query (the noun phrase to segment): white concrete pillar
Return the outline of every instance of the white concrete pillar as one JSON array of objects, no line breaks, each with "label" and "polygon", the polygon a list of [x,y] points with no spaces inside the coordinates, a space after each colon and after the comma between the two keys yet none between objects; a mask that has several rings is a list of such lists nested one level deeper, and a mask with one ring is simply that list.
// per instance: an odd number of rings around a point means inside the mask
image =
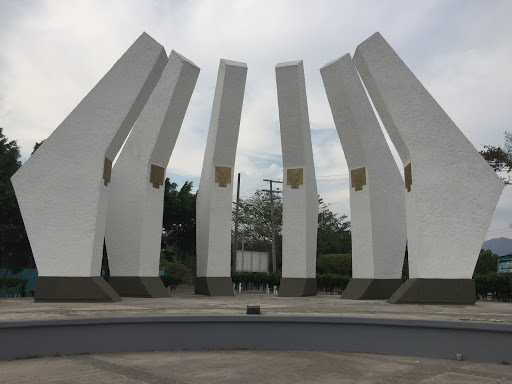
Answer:
[{"label": "white concrete pillar", "polygon": [[358,46],[354,58],[354,62],[381,118],[403,162],[405,177],[409,264],[410,278],[391,298],[390,302],[443,302],[466,303],[475,301],[474,283],[471,279],[480,249],[504,184],[469,141],[380,34],[377,33]]},{"label": "white concrete pillar", "polygon": [[112,163],[155,86],[167,62],[167,58],[163,47],[144,32],[137,40],[75,108],[12,178],[21,211],[39,273],[35,300],[119,300],[118,296],[100,275],[107,209],[107,203]]},{"label": "white concrete pillar", "polygon": [[351,57],[347,55],[329,63],[320,70],[338,134],[341,142],[349,170],[350,180],[349,186],[350,198],[352,245],[352,265],[353,277],[342,295],[342,299],[387,299],[402,285],[401,277],[406,245],[406,220],[404,183],[367,96]]},{"label": "white concrete pillar", "polygon": [[109,204],[105,237],[110,270],[109,284],[122,296],[167,297],[168,294],[159,276],[159,266],[162,230],[165,172],[179,133],[200,70],[194,63],[172,50],[167,64],[158,83],[135,124],[112,170]]},{"label": "white concrete pillar", "polygon": [[228,296],[233,294],[231,287],[231,218],[235,159],[247,71],[247,64],[225,60],[221,60],[219,68],[210,124],[200,183],[197,196],[196,210],[197,270],[195,282],[195,293],[216,296]]},{"label": "white concrete pillar", "polygon": [[280,296],[298,296],[315,295],[317,291],[316,278],[316,260],[318,213],[318,200],[309,121],[303,63],[302,61],[276,64],[276,75],[283,164],[283,221],[282,278],[279,291]]}]

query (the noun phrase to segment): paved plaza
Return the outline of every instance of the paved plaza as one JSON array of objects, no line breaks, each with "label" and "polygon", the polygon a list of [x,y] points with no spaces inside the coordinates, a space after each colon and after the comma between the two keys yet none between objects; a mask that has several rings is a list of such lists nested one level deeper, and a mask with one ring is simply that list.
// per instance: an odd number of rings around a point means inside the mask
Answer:
[{"label": "paved plaza", "polygon": [[293,298],[280,297],[276,295],[241,293],[231,297],[210,297],[194,295],[191,290],[181,289],[177,292],[173,292],[170,298],[155,299],[137,298],[123,298],[122,302],[88,303],[79,302],[75,303],[34,303],[32,298],[0,299],[0,321],[16,321],[56,319],[143,316],[197,315],[236,315],[245,314],[247,305],[259,305],[263,315],[318,316],[330,316],[407,319],[442,320],[512,323],[512,303],[479,301],[474,305],[444,305],[390,304],[383,301],[341,300],[339,295],[318,295],[313,297]]},{"label": "paved plaza", "polygon": [[482,363],[409,357],[346,353],[302,351],[245,351],[168,351],[41,358],[0,362],[0,383],[96,383],[164,383],[168,384],[189,383],[225,384],[234,383],[337,383],[400,383],[473,384],[512,383],[512,370],[510,366],[492,363]]}]

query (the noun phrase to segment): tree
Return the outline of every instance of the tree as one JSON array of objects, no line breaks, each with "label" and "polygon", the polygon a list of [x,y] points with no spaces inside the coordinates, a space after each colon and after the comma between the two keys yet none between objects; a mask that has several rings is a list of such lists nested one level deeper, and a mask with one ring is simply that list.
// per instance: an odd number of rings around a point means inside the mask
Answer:
[{"label": "tree", "polygon": [[[249,250],[258,251],[271,252],[271,243],[270,200],[264,192],[257,190],[252,197],[240,200],[239,211],[239,243],[236,248],[241,249],[241,242],[245,241],[244,247]],[[332,212],[327,204],[319,197],[318,231],[317,240],[317,254],[334,254],[351,253],[351,248],[350,222],[346,221],[347,216],[337,214]],[[282,200],[274,200],[274,215],[276,235],[276,256],[279,271],[282,261]],[[235,214],[235,210],[233,210],[233,218]]]},{"label": "tree", "polygon": [[34,154],[35,151],[42,145],[45,140],[40,141],[42,142],[36,142],[33,148],[33,150],[31,154],[31,155]]},{"label": "tree", "polygon": [[495,273],[497,272],[497,267],[499,256],[495,254],[490,250],[481,250],[478,258],[474,273],[474,275],[484,275],[490,273],[490,272]]},{"label": "tree", "polygon": [[9,141],[7,137],[3,134],[3,128],[0,128],[0,266],[12,270],[13,273],[21,272],[24,268],[31,266],[35,266],[30,246],[17,201],[10,179],[15,172],[21,167],[20,157],[21,157],[19,148],[15,140]]},{"label": "tree", "polygon": [[[512,132],[505,132],[504,136],[505,138],[505,142],[503,148],[501,146],[485,145],[483,146],[484,150],[481,150],[480,153],[489,164],[496,172],[504,170],[509,174],[512,169]],[[507,178],[502,178],[507,185],[511,183],[510,176]]]},{"label": "tree", "polygon": [[169,259],[169,261],[178,261],[182,263],[191,270],[195,271],[196,259],[196,194],[192,192],[193,185],[192,181],[186,181],[179,191],[176,183],[171,183],[169,178],[166,178],[165,183],[163,220],[162,248],[168,250],[173,253],[175,259]]},{"label": "tree", "polygon": [[351,241],[350,222],[345,220],[347,219],[347,215],[342,215],[340,216],[329,209],[330,204],[324,203],[323,199],[319,198],[318,232],[317,239],[317,254],[344,254],[351,253]]},{"label": "tree", "polygon": [[[272,253],[272,239],[271,210],[270,199],[265,192],[257,190],[252,197],[245,199],[240,199],[239,206],[239,219],[238,217],[239,231],[237,249],[241,248],[242,241],[244,242],[244,246],[247,250],[266,252]],[[274,199],[274,224],[276,236],[276,259],[279,271],[282,257],[282,200],[278,199]],[[233,209],[233,222],[234,224],[235,209]]]}]

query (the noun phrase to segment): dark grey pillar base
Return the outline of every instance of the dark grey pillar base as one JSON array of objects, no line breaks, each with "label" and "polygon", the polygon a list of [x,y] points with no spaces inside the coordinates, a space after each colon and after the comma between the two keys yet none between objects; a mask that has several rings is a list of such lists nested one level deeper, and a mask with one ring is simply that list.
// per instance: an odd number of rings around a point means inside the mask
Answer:
[{"label": "dark grey pillar base", "polygon": [[474,304],[476,300],[475,282],[471,279],[428,279],[414,278],[406,281],[390,298],[388,302],[394,304],[408,303],[419,304]]},{"label": "dark grey pillar base", "polygon": [[195,277],[195,294],[211,296],[233,296],[233,285],[231,277]]},{"label": "dark grey pillar base", "polygon": [[340,299],[357,300],[379,300],[388,299],[392,296],[394,292],[398,290],[402,284],[402,279],[383,279],[361,278],[352,278],[342,294]]},{"label": "dark grey pillar base", "polygon": [[312,296],[316,295],[317,291],[317,282],[316,278],[281,278],[279,290],[279,296],[286,297],[295,297]]},{"label": "dark grey pillar base", "polygon": [[88,277],[56,277],[40,276],[37,278],[34,299],[36,302],[51,301],[86,301],[90,302],[105,301],[115,302],[122,300],[111,286],[106,282],[104,278],[100,276]]},{"label": "dark grey pillar base", "polygon": [[123,297],[135,297],[158,298],[165,298],[170,296],[160,277],[121,276],[110,276],[108,282],[119,295]]}]

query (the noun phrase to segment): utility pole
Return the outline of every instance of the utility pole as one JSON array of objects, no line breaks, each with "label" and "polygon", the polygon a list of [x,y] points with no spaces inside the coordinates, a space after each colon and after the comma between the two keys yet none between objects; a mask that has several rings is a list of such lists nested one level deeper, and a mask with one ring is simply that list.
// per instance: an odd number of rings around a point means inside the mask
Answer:
[{"label": "utility pole", "polygon": [[270,190],[261,190],[270,193],[271,213],[271,221],[272,243],[272,272],[277,272],[276,248],[275,241],[275,236],[274,213],[274,208],[273,199],[274,201],[273,193],[281,193],[282,191],[277,190],[273,190],[273,183],[283,183],[282,181],[267,179],[262,180],[270,183]]},{"label": "utility pole", "polygon": [[236,208],[235,219],[234,245],[234,250],[232,254],[231,263],[231,268],[232,274],[236,272],[236,260],[237,252],[238,230],[238,222],[239,210],[240,188],[240,173],[238,173],[237,190]]}]

